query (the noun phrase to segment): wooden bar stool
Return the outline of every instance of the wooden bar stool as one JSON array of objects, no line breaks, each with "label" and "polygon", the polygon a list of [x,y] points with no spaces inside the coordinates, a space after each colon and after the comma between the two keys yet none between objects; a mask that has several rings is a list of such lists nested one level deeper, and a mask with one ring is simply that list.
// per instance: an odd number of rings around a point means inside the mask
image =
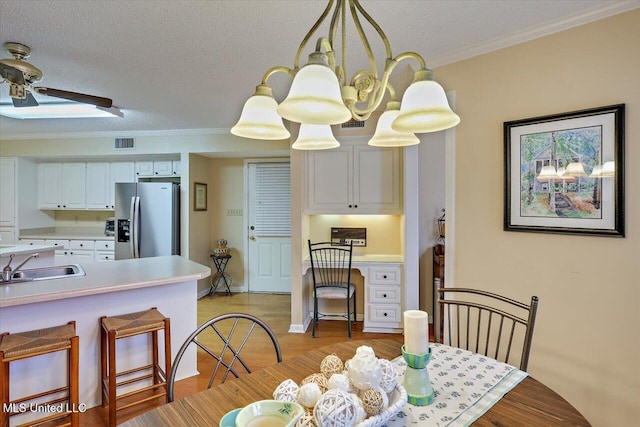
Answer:
[{"label": "wooden bar stool", "polygon": [[[167,395],[167,378],[171,367],[170,320],[164,316],[154,307],[145,311],[107,317],[101,317],[101,343],[102,407],[109,406],[109,426],[116,426],[116,411],[163,396]],[[152,339],[152,363],[139,367],[120,372],[116,371],[116,340],[146,333],[151,333]],[[152,384],[117,396],[116,391],[118,387],[138,382],[144,380],[152,380]],[[164,368],[159,365],[158,348],[158,334],[159,330],[164,330],[165,358],[165,364]],[[148,392],[138,399],[127,399],[144,392]],[[126,399],[122,405],[118,406],[117,400]],[[126,378],[118,382],[118,377],[126,376]],[[136,376],[130,377],[138,372],[144,372]]]},{"label": "wooden bar stool", "polygon": [[[18,333],[4,333],[0,335],[0,398],[2,406],[1,418],[3,427],[9,427],[9,418],[22,412],[18,410],[22,405],[34,404],[36,399],[48,396],[52,396],[51,400],[44,402],[38,400],[37,404],[42,406],[51,405],[57,408],[64,403],[63,410],[27,423],[22,425],[32,425],[65,417],[64,426],[79,426],[79,338],[76,334],[74,320],[65,325]],[[12,400],[10,398],[10,362],[42,355],[59,351],[67,351],[67,385],[59,388]],[[67,395],[61,397],[63,392]]]}]

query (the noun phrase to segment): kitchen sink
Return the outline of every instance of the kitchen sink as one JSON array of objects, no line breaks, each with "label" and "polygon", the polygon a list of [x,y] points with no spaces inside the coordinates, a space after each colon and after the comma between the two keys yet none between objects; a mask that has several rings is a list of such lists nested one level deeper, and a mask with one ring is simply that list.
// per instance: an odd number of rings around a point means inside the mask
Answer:
[{"label": "kitchen sink", "polygon": [[23,269],[13,273],[10,281],[5,283],[28,281],[37,281],[69,277],[80,276],[85,276],[86,274],[80,265],[76,264],[67,265],[44,267],[28,269]]}]

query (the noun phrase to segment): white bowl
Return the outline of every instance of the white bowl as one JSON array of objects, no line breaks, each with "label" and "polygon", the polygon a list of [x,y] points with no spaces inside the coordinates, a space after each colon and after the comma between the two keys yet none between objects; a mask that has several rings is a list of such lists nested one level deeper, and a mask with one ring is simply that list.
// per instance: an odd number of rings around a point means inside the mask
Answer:
[{"label": "white bowl", "polygon": [[303,407],[297,403],[293,402],[285,402],[273,400],[263,400],[252,403],[243,408],[238,414],[236,418],[236,427],[294,427],[297,421],[304,413]]}]

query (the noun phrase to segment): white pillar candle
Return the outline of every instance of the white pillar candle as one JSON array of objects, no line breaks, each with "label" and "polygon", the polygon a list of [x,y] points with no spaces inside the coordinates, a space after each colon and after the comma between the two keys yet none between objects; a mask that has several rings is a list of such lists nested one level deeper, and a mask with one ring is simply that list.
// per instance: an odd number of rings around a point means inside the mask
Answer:
[{"label": "white pillar candle", "polygon": [[428,352],[428,315],[426,312],[418,310],[409,310],[404,312],[404,338],[405,350],[407,353],[418,354],[424,354]]}]

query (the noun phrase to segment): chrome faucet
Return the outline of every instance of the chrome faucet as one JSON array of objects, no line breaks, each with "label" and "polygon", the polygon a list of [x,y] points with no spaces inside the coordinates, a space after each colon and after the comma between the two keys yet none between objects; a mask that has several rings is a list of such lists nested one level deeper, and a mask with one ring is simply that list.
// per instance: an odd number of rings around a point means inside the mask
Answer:
[{"label": "chrome faucet", "polygon": [[29,261],[34,258],[38,258],[40,253],[34,253],[30,255],[21,263],[14,269],[12,270],[11,266],[10,266],[15,254],[10,254],[9,261],[2,271],[2,281],[10,281],[13,275],[17,272]]}]

